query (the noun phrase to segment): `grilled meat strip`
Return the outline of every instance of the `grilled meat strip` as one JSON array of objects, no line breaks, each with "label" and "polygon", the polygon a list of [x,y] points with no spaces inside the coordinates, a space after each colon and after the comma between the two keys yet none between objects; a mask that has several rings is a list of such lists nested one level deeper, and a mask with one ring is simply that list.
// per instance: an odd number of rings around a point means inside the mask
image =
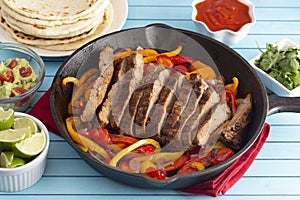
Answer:
[{"label": "grilled meat strip", "polygon": [[214,107],[209,115],[206,119],[200,126],[197,132],[196,138],[195,139],[196,144],[200,146],[204,146],[207,142],[209,138],[213,132],[215,130],[219,127],[223,125],[226,120],[229,119],[231,113],[230,112],[228,105],[225,103],[219,103]]},{"label": "grilled meat strip", "polygon": [[150,123],[151,123],[151,118],[149,118],[150,115],[152,111],[154,105],[157,101],[160,93],[163,87],[169,79],[170,75],[170,71],[164,67],[163,66],[149,65],[147,68],[147,70],[142,82],[141,87],[144,87],[143,92],[138,104],[136,108],[136,115],[132,117],[134,117],[134,127],[135,135],[138,137],[144,137],[144,138],[152,136],[153,135],[151,135],[145,131],[145,127]]},{"label": "grilled meat strip", "polygon": [[125,111],[128,107],[127,105],[128,105],[130,98],[135,90],[138,88],[143,77],[143,71],[144,65],[143,58],[141,54],[137,54],[136,58],[133,62],[135,67],[130,70],[122,76],[120,78],[115,84],[115,86],[110,90],[112,90],[111,101],[111,107],[112,115],[110,120],[111,124],[114,124],[120,128],[123,129],[120,125]]},{"label": "grilled meat strip", "polygon": [[221,134],[221,141],[235,150],[239,150],[242,146],[242,134],[244,130],[248,124],[250,119],[250,115],[252,108],[252,99],[251,94],[248,94],[244,100],[238,106],[235,114],[228,124],[223,130]]},{"label": "grilled meat strip", "polygon": [[176,74],[171,76],[169,80],[166,84],[162,89],[160,93],[156,104],[152,112],[150,117],[151,119],[151,123],[149,123],[146,127],[145,132],[152,136],[152,138],[161,141],[163,137],[161,137],[161,130],[165,122],[168,115],[171,111],[175,101],[175,93],[177,89],[181,84],[180,80],[177,78],[182,75]]},{"label": "grilled meat strip", "polygon": [[[100,75],[95,82],[92,90],[91,90],[89,98],[83,111],[83,112],[80,117],[83,122],[85,122],[92,121],[95,117],[97,107],[101,104],[106,94],[106,92],[109,86],[112,79],[114,70],[113,61],[114,58],[112,49],[108,47],[106,47],[100,54],[100,58],[103,57],[106,59],[100,62],[99,63],[99,70],[101,71]],[[110,57],[111,61],[108,61]]]},{"label": "grilled meat strip", "polygon": [[[161,66],[152,65],[152,64],[147,67],[147,71],[145,72],[142,80],[138,88],[134,91],[126,108],[122,118],[121,123],[122,128],[126,133],[136,137],[147,137],[143,135],[145,134],[144,126],[148,118],[149,113],[153,105],[153,103],[157,100],[159,93],[169,76],[169,70],[168,70]],[[144,97],[147,96],[147,98]],[[140,111],[143,110],[143,112]]]},{"label": "grilled meat strip", "polygon": [[123,60],[116,64],[112,81],[112,86],[105,100],[98,113],[98,120],[100,124],[101,127],[105,127],[109,124],[111,117],[111,101],[112,92],[116,86],[116,84],[115,84],[120,78],[121,77],[130,70],[136,68],[140,68],[143,64],[143,60],[141,54],[135,53],[132,54],[124,58]]}]

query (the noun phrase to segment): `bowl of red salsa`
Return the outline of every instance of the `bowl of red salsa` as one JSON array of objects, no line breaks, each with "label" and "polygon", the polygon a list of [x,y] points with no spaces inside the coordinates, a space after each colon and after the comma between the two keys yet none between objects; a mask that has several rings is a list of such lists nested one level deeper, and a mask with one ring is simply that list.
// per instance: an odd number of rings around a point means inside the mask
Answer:
[{"label": "bowl of red salsa", "polygon": [[228,45],[232,45],[245,38],[256,21],[254,6],[250,0],[194,0],[192,3],[193,10],[192,15],[192,19],[196,26],[198,32],[213,38]]}]

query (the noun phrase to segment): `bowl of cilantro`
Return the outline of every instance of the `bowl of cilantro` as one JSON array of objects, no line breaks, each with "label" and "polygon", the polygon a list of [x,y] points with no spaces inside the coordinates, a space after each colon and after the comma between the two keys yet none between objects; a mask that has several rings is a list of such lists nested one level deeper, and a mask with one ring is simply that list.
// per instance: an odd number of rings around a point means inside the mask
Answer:
[{"label": "bowl of cilantro", "polygon": [[283,39],[275,44],[266,43],[266,47],[265,50],[258,48],[261,54],[251,59],[250,63],[254,68],[267,89],[273,92],[277,95],[280,96],[295,97],[300,96],[300,46],[289,39]]}]

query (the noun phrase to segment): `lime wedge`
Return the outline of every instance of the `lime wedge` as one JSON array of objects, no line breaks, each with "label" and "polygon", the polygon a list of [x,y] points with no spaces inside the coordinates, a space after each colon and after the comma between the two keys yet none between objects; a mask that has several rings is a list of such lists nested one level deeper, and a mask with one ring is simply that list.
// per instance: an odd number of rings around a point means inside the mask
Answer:
[{"label": "lime wedge", "polygon": [[25,164],[26,164],[25,160],[21,158],[17,157],[14,157],[9,167],[10,168],[12,168],[24,165]]},{"label": "lime wedge", "polygon": [[10,167],[10,166],[12,162],[14,157],[13,152],[1,152],[0,159],[0,167],[6,168]]},{"label": "lime wedge", "polygon": [[32,133],[36,133],[40,130],[39,129],[36,123],[32,118],[28,117],[17,117],[19,118],[15,118],[13,126],[14,130],[15,129],[23,128],[29,126],[31,129]]},{"label": "lime wedge", "polygon": [[46,145],[46,136],[44,132],[42,131],[32,135],[28,138],[18,143],[17,143],[13,146],[13,150],[16,156],[18,156],[22,158],[30,158],[35,156],[39,154],[43,150]]},{"label": "lime wedge", "polygon": [[14,120],[14,110],[11,109],[5,110],[1,107],[0,108],[0,130],[3,130],[11,128],[13,124]]},{"label": "lime wedge", "polygon": [[0,149],[1,151],[8,150],[12,150],[12,146],[17,143],[23,140],[28,136],[31,135],[31,131],[30,127],[23,127],[25,128],[17,129],[9,129],[0,131]]}]

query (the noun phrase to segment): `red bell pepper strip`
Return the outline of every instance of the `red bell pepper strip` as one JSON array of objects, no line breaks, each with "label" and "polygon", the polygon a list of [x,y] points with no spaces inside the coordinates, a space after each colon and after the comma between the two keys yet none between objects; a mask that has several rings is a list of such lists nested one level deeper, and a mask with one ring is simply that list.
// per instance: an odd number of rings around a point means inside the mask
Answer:
[{"label": "red bell pepper strip", "polygon": [[175,56],[170,57],[170,59],[174,65],[184,64],[186,63],[190,63],[190,64],[194,62],[194,59],[190,57],[186,56],[182,56],[179,55]]},{"label": "red bell pepper strip", "polygon": [[233,91],[229,90],[230,89],[225,89],[226,97],[227,97],[227,101],[230,105],[232,114],[233,117],[236,111],[236,99],[234,94]]},{"label": "red bell pepper strip", "polygon": [[138,148],[133,152],[135,152],[139,153],[144,154],[154,153],[155,150],[153,146],[151,145],[145,145],[143,146],[142,146]]},{"label": "red bell pepper strip", "polygon": [[95,142],[101,146],[106,146],[108,145],[110,141],[110,137],[108,133],[107,129],[102,128],[98,129],[94,129],[96,128],[92,129],[91,128],[90,132],[93,137],[93,139]]},{"label": "red bell pepper strip", "polygon": [[152,178],[158,179],[162,180],[160,179],[165,179],[166,177],[166,172],[162,170],[156,169],[151,167],[147,169],[145,173],[146,175]]},{"label": "red bell pepper strip", "polygon": [[184,155],[183,155],[176,160],[175,159],[174,163],[171,164],[166,166],[165,168],[164,166],[165,171],[168,172],[175,170],[183,166],[185,162],[189,159],[189,155],[190,156],[188,152]]},{"label": "red bell pepper strip", "polygon": [[209,160],[213,163],[216,164],[218,164],[228,159],[234,155],[234,151],[230,148],[224,147],[226,148],[221,148],[213,149],[211,152]]},{"label": "red bell pepper strip", "polygon": [[110,139],[111,143],[116,144],[125,144],[127,146],[131,145],[137,142],[139,140],[135,138],[130,136],[118,135],[110,134]]},{"label": "red bell pepper strip", "polygon": [[182,64],[178,64],[180,65],[176,65],[172,68],[184,75],[187,75],[185,74],[189,73],[189,69],[184,65]]},{"label": "red bell pepper strip", "polygon": [[178,174],[186,174],[192,172],[198,171],[198,169],[194,167],[193,168],[193,163],[200,163],[205,167],[210,166],[211,164],[210,160],[208,159],[209,155],[209,154],[205,157],[195,157],[191,159],[184,163],[184,165],[180,168],[179,169],[177,173]]},{"label": "red bell pepper strip", "polygon": [[174,65],[169,56],[164,54],[162,54],[156,57],[156,62],[159,64],[164,66],[168,68],[172,68]]}]

